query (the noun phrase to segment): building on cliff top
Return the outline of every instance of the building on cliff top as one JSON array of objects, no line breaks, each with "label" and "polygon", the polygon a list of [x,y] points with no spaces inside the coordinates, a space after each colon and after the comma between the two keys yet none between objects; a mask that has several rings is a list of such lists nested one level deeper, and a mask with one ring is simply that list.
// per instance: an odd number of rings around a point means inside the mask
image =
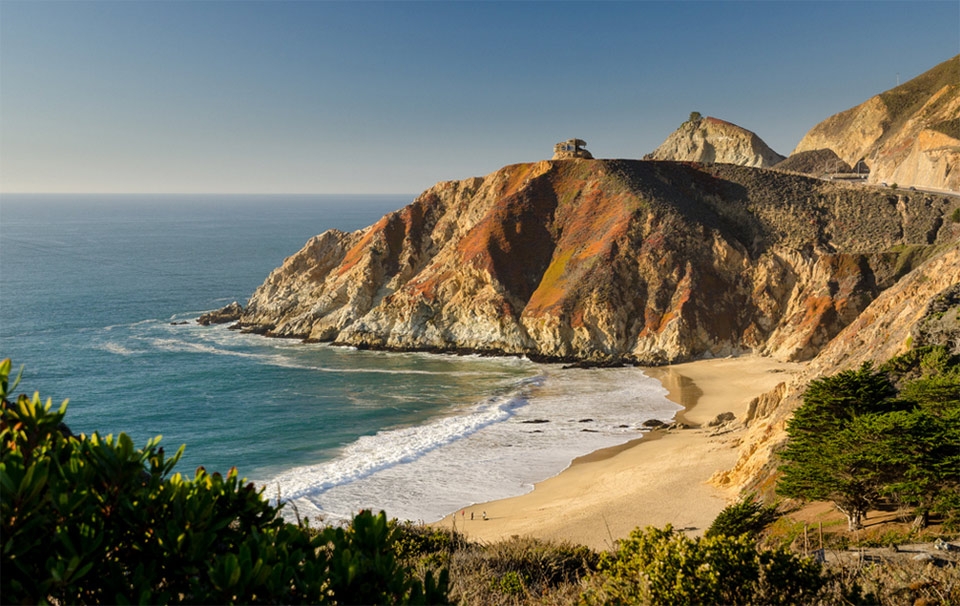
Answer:
[{"label": "building on cliff top", "polygon": [[554,150],[553,160],[568,159],[574,158],[593,159],[593,156],[585,149],[586,141],[579,139],[570,139],[556,144],[555,143]]}]

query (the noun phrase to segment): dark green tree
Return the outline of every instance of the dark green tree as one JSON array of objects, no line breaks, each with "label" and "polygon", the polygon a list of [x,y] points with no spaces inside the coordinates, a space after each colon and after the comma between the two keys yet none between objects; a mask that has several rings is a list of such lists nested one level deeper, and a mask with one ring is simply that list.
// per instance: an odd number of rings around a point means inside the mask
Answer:
[{"label": "dark green tree", "polygon": [[[882,372],[865,363],[858,371],[847,371],[811,382],[804,396],[804,402],[788,424],[788,443],[781,456],[784,462],[776,491],[786,496],[831,501],[847,515],[850,529],[858,528],[867,508],[881,500],[892,500],[915,507],[917,526],[924,526],[931,511],[949,514],[960,499],[960,363],[943,346],[914,350],[883,363]],[[889,377],[893,377],[901,387],[898,393]]]},{"label": "dark green tree", "polygon": [[889,476],[883,491],[892,497],[915,508],[915,526],[924,527],[931,511],[949,514],[960,497],[960,372],[956,372],[957,365],[939,374],[930,374],[905,384],[900,393],[901,399],[914,405],[913,411],[888,414],[878,429],[882,436],[877,455],[888,466]]},{"label": "dark green tree", "polygon": [[885,374],[875,371],[870,363],[865,363],[860,369],[847,371],[811,382],[803,396],[803,405],[797,409],[787,426],[788,442],[780,456],[784,463],[780,468],[782,475],[777,486],[777,492],[785,496],[806,499],[831,501],[847,517],[850,530],[859,528],[868,509],[879,498],[882,481],[882,468],[876,464],[872,447],[865,446],[863,429],[853,424],[855,420],[865,415],[888,412],[904,405],[895,400],[896,391]]}]

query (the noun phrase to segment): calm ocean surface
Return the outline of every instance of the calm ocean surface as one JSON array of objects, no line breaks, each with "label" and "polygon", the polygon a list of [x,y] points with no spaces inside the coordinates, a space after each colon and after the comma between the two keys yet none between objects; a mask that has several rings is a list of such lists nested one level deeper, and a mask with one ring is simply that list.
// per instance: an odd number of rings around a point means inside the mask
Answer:
[{"label": "calm ocean surface", "polygon": [[648,418],[670,419],[678,407],[666,400],[663,388],[636,369],[566,370],[519,359],[376,353],[241,334],[224,326],[202,327],[194,323],[197,315],[236,300],[243,303],[270,272],[311,237],[327,229],[357,230],[411,201],[413,196],[4,195],[0,200],[0,355],[25,368],[21,391],[40,391],[42,398],[70,399],[67,422],[75,432],[128,433],[138,446],[157,434],[170,454],[183,443],[187,450],[177,470],[189,476],[197,465],[222,472],[236,465],[242,476],[268,485],[268,495],[294,500],[301,514],[336,520],[366,507],[386,510],[391,517],[431,521],[467,505],[527,492],[535,482],[557,474],[577,456],[639,437],[639,425]]}]

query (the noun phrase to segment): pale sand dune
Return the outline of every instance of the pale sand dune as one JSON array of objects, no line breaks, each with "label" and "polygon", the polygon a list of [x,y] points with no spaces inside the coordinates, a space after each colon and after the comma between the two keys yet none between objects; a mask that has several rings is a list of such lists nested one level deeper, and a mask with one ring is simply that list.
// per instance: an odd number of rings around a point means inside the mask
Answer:
[{"label": "pale sand dune", "polygon": [[[746,357],[705,360],[643,371],[662,382],[670,392],[669,398],[684,406],[676,420],[701,428],[654,432],[629,444],[597,452],[575,461],[569,468],[557,476],[537,484],[534,490],[526,495],[473,506],[456,515],[456,528],[474,540],[492,542],[518,535],[580,543],[596,549],[610,548],[616,539],[627,537],[635,527],[672,525],[699,534],[737,494],[726,494],[706,482],[715,471],[731,468],[736,459],[736,445],[741,429],[717,435],[706,425],[720,413],[731,411],[741,420],[751,399],[793,376],[802,365],[783,363],[768,358]],[[454,523],[451,515],[436,524],[451,527]],[[481,519],[485,510],[488,520]]]}]

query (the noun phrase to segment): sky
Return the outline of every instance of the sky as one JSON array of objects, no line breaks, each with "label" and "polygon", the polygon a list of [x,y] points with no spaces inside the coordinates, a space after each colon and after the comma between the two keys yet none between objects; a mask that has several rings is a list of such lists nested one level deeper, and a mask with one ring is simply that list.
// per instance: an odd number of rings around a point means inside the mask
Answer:
[{"label": "sky", "polygon": [[504,165],[550,158],[554,143],[576,137],[598,158],[640,158],[653,150],[694,111],[727,120],[755,132],[779,153],[787,155],[814,124],[897,85],[960,53],[960,3],[956,1],[546,2],[334,2],[270,0],[58,1],[0,0],[0,192],[177,193],[418,193],[436,182],[489,174]]}]

